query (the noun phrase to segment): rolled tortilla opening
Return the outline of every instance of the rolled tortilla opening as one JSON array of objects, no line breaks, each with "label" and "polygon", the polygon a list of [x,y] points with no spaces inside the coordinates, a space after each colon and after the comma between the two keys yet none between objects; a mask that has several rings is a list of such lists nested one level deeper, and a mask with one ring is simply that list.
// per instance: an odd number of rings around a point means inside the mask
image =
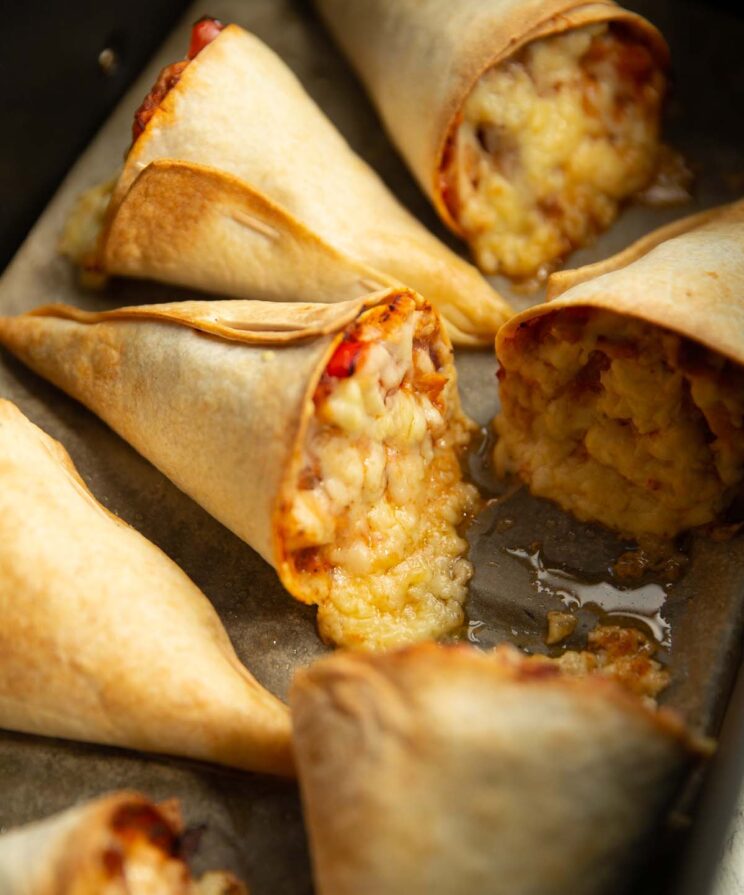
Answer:
[{"label": "rolled tortilla opening", "polygon": [[651,834],[660,827],[686,764],[698,748],[673,712],[656,710],[600,674],[563,673],[559,665],[541,657],[529,658],[507,645],[485,654],[471,647],[424,644],[375,657],[338,652],[297,673],[290,696],[296,757],[318,895],[385,892],[389,895],[445,895],[466,892],[502,893],[505,885],[513,895],[600,895],[628,876],[649,847]]},{"label": "rolled tortilla opening", "polygon": [[583,246],[611,225],[624,201],[647,186],[657,169],[660,146],[660,112],[666,84],[663,70],[644,38],[626,24],[599,22],[534,40],[503,62],[482,74],[465,102],[447,144],[441,168],[442,197],[452,217],[470,245],[479,268],[489,274],[502,273],[511,278],[541,280],[573,250]]},{"label": "rolled tortilla opening", "polygon": [[480,270],[521,279],[541,278],[571,250],[586,243],[613,221],[622,202],[652,179],[659,157],[659,120],[669,50],[657,29],[643,18],[610,2],[462,0],[455,11],[443,3],[372,0],[360,9],[341,0],[317,0],[322,15],[366,85],[395,144],[446,224],[469,243]]},{"label": "rolled tortilla opening", "polygon": [[312,397],[313,411],[307,422],[292,481],[288,481],[278,517],[277,537],[282,578],[290,591],[317,605],[320,632],[327,640],[344,645],[380,648],[439,636],[461,625],[466,586],[472,570],[463,555],[468,548],[458,529],[476,504],[476,489],[463,482],[458,454],[468,441],[472,429],[460,412],[451,349],[437,318],[411,295],[403,295],[369,310],[348,326],[327,363]]},{"label": "rolled tortilla opening", "polygon": [[744,372],[742,368],[742,228],[744,205],[740,203],[664,227],[608,261],[556,276],[552,301],[522,314],[497,339],[502,410],[495,423],[499,438],[494,455],[498,472],[516,472],[536,495],[552,499],[583,520],[600,522],[628,536],[670,538],[682,531],[721,519],[729,506],[740,496],[744,477]]},{"label": "rolled tortilla opening", "polygon": [[151,895],[156,892],[160,895],[247,895],[247,889],[231,873],[211,872],[198,880],[193,878],[188,866],[180,855],[180,839],[183,829],[178,803],[174,800],[158,805],[138,793],[122,791],[71,808],[64,812],[0,835],[0,887],[5,895],[46,895],[51,892],[74,893],[80,895]]},{"label": "rolled tortilla opening", "polygon": [[[420,292],[440,309],[456,342],[466,345],[485,345],[512,311],[475,268],[446,247],[400,205],[376,174],[354,153],[283,62],[260,40],[237,26],[228,25],[190,61],[183,61],[162,75],[149,98],[147,112],[110,194],[98,187],[83,196],[69,220],[61,248],[76,261],[109,274],[154,278],[237,298],[293,300],[295,293],[284,271],[299,269],[312,284],[317,244],[343,268],[365,269],[378,288],[404,283]],[[325,280],[319,276],[316,286],[296,294],[313,301],[346,300],[361,294],[359,289],[321,291]],[[171,178],[149,176],[150,167],[164,161],[171,165]],[[266,266],[267,244],[278,225],[281,238],[272,246],[272,265]],[[262,225],[263,209],[269,209],[268,228]],[[176,165],[183,175],[176,184]]]},{"label": "rolled tortilla opening", "polygon": [[410,290],[394,288],[356,301],[322,305],[266,302],[188,302],[92,314],[59,305],[0,321],[0,340],[31,367],[89,406],[188,494],[271,563],[291,595],[317,605],[320,630],[325,639],[351,646],[377,648],[439,636],[461,625],[470,570],[461,529],[477,502],[476,489],[462,480],[459,455],[474,428],[460,408],[452,349],[441,320],[431,306]]}]

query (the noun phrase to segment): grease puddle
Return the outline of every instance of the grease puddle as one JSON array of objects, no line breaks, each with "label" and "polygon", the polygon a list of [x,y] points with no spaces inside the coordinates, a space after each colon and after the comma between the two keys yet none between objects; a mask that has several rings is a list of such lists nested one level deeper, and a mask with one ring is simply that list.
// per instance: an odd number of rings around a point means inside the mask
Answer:
[{"label": "grease puddle", "polygon": [[505,548],[506,553],[517,559],[532,570],[538,592],[559,598],[567,609],[586,608],[598,609],[609,617],[629,617],[641,622],[650,629],[655,639],[664,647],[671,647],[671,626],[661,613],[667,598],[667,589],[658,583],[648,583],[635,587],[621,588],[607,581],[588,583],[560,568],[546,567],[540,549],[532,551],[520,548]]}]

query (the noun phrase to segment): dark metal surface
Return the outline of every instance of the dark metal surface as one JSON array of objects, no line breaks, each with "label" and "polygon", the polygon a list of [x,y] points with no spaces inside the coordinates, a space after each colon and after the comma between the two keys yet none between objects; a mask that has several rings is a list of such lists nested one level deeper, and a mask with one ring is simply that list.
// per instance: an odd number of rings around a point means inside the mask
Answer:
[{"label": "dark metal surface", "polygon": [[[97,497],[165,550],[201,586],[217,608],[243,660],[263,682],[284,696],[294,668],[325,651],[316,636],[312,610],[289,599],[265,563],[174,487],[92,415],[5,355],[0,358],[0,395],[15,400],[28,416],[64,443]],[[0,827],[27,821],[118,785],[141,788],[156,797],[179,796],[189,823],[208,824],[198,864],[227,867],[246,877],[255,895],[309,893],[311,882],[297,794],[293,785],[185,762],[139,756],[114,750],[0,732]],[[162,64],[183,55],[189,22],[205,11],[246,25],[278,51],[352,144],[381,173],[396,194],[439,235],[450,241],[388,142],[364,94],[305,4],[282,0],[221,0],[194,5],[71,173],[0,282],[0,309],[6,314],[56,299],[98,308],[186,294],[156,285],[119,281],[102,293],[83,293],[67,263],[54,250],[64,217],[81,190],[111,175],[126,148],[132,112]],[[667,220],[744,193],[744,63],[744,21],[689,0],[650,0],[633,6],[648,14],[669,37],[676,63],[677,89],[670,111],[669,136],[699,170],[695,203],[664,211],[632,207],[596,245],[574,256],[576,264],[604,256]],[[574,577],[577,588],[608,580],[607,568],[625,547],[605,531],[576,523],[555,508],[519,490],[490,505],[470,531],[471,555],[477,567],[470,600],[471,636],[486,646],[506,637],[528,648],[544,650],[545,610],[563,607],[561,588],[538,585],[528,559],[539,543],[542,566]],[[670,586],[661,614],[671,627],[671,646],[661,650],[675,677],[667,702],[683,709],[694,724],[716,731],[737,669],[744,619],[744,538],[718,544],[695,537],[689,545],[691,563],[679,581]],[[488,354],[469,353],[457,358],[466,408],[484,425],[496,410],[495,362]],[[647,882],[656,892],[669,883],[670,862],[664,860]],[[473,474],[487,490],[494,488],[482,455],[472,458]],[[584,607],[572,646],[600,616],[594,608]],[[710,809],[722,816],[730,807],[715,801]]]},{"label": "dark metal surface", "polygon": [[0,35],[0,112],[2,119],[0,146],[0,270],[4,267],[64,175],[133,79],[139,73],[187,5],[185,0],[77,0],[73,3],[62,0],[32,0],[22,3],[3,2]]}]

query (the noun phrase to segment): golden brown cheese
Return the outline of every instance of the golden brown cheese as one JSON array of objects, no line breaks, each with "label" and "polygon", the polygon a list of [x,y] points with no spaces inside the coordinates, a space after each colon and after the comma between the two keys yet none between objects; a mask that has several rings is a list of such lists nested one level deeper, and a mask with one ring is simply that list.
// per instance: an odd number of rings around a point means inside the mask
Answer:
[{"label": "golden brown cheese", "polygon": [[458,451],[469,439],[470,427],[460,410],[451,350],[442,337],[439,322],[432,314],[414,310],[412,298],[403,298],[363,314],[337,351],[315,393],[315,414],[306,437],[303,466],[282,536],[296,571],[303,574],[308,597],[319,605],[318,624],[323,637],[341,645],[383,648],[438,636],[462,624],[467,582],[472,570],[464,555],[467,546],[458,529],[477,501],[475,488],[462,482]]},{"label": "golden brown cheese", "polygon": [[584,521],[598,521],[626,535],[667,537],[717,519],[740,489],[744,470],[744,372],[735,364],[693,342],[661,328],[607,311],[568,308],[546,315],[520,328],[499,350],[502,411],[495,423],[499,439],[494,454],[498,473],[516,472],[536,495],[552,499]]},{"label": "golden brown cheese", "polygon": [[542,277],[566,254],[609,226],[617,214],[619,203],[648,184],[656,167],[659,145],[659,115],[666,82],[649,49],[621,25],[594,24],[531,42],[517,55],[483,74],[464,105],[462,118],[446,152],[443,179],[445,201],[467,237],[481,270],[517,278]]}]

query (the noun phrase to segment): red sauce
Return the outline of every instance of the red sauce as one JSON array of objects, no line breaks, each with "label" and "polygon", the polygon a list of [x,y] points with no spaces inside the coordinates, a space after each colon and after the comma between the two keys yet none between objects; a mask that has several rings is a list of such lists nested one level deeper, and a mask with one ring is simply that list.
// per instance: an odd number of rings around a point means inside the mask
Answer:
[{"label": "red sauce", "polygon": [[223,30],[224,26],[219,20],[205,16],[196,22],[192,29],[191,40],[188,53],[188,59],[193,60],[201,50],[215,39],[219,34]]},{"label": "red sauce", "polygon": [[117,809],[112,818],[111,826],[121,840],[125,842],[134,840],[140,835],[167,854],[175,854],[176,842],[176,835],[167,821],[153,805],[125,803]]},{"label": "red sauce", "polygon": [[172,64],[166,67],[161,71],[155,84],[135,113],[132,129],[132,139],[133,143],[137,140],[164,99],[173,87],[177,84],[189,62],[195,58],[199,52],[219,35],[224,25],[216,19],[204,17],[198,21],[193,26],[187,59]]},{"label": "red sauce", "polygon": [[326,369],[327,375],[336,378],[347,378],[354,374],[361,353],[366,344],[353,339],[346,339],[339,344],[329,362]]},{"label": "red sauce", "polygon": [[188,59],[166,66],[160,73],[157,81],[151,90],[135,113],[132,129],[132,141],[136,141],[165,97],[180,79],[182,73],[188,64]]}]

